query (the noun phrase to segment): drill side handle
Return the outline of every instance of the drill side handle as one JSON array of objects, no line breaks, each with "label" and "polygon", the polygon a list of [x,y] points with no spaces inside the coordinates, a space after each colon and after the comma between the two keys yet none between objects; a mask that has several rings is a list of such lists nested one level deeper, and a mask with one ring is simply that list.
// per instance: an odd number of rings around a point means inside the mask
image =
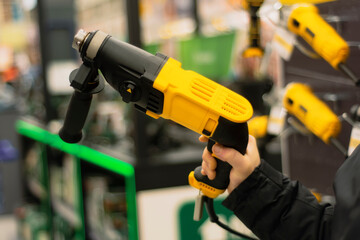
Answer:
[{"label": "drill side handle", "polygon": [[75,143],[79,142],[82,138],[83,134],[82,135],[82,130],[84,126],[90,107],[92,99],[92,94],[82,93],[78,91],[74,91],[70,101],[64,122],[63,126],[59,132],[59,135],[62,140],[68,143]]},{"label": "drill side handle", "polygon": [[92,95],[101,91],[104,87],[104,79],[98,75],[98,69],[88,64],[82,64],[79,68],[74,70],[70,75],[70,84],[75,90],[71,98],[66,115],[63,126],[59,131],[59,135],[62,140],[68,143],[76,143],[80,141],[83,135],[82,130],[85,124],[87,117],[91,104],[92,99]]}]

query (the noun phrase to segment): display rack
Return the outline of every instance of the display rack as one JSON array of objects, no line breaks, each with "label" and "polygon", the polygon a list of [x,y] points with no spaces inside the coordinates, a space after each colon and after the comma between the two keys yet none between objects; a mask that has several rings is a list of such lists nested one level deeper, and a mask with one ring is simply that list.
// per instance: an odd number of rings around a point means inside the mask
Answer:
[{"label": "display rack", "polygon": [[[283,162],[286,166],[283,172],[293,179],[299,180],[302,184],[319,192],[325,195],[334,195],[333,188],[333,181],[337,171],[344,161],[344,156],[334,147],[325,143],[316,137],[311,136],[304,136],[298,132],[284,137],[282,146],[284,154]],[[319,98],[326,103],[335,114],[339,116],[344,113],[349,112],[352,106],[359,104],[360,100],[359,89],[341,72],[332,68],[324,59],[314,59],[310,58],[297,49],[295,49],[290,60],[284,63],[284,73],[285,85],[291,82],[298,82],[309,85]],[[323,16],[330,16],[339,20],[331,23],[341,35],[347,42],[353,44],[350,49],[350,55],[346,63],[356,76],[360,76],[360,69],[358,66],[360,58],[360,53],[356,46],[359,45],[360,34],[357,30],[360,22],[357,16],[360,6],[360,2],[355,0],[340,0],[319,5],[319,10]],[[349,142],[349,137],[351,133],[351,125],[343,121],[341,131],[338,137],[341,144],[347,147]]]},{"label": "display rack", "polygon": [[[32,141],[36,149],[35,154],[38,160],[38,164],[33,164],[35,170],[31,172],[26,171],[25,179],[27,191],[37,200],[30,206],[34,213],[43,215],[44,225],[35,227],[26,227],[32,231],[27,230],[26,235],[33,239],[40,239],[40,235],[34,235],[41,229],[43,234],[51,238],[60,235],[66,239],[90,239],[95,239],[96,231],[88,218],[93,216],[94,209],[89,208],[89,186],[88,179],[92,177],[102,179],[110,177],[122,191],[115,193],[103,192],[95,196],[108,196],[101,199],[101,205],[98,201],[94,206],[103,207],[101,216],[109,215],[112,221],[118,223],[120,218],[125,219],[126,226],[121,228],[126,229],[122,234],[126,234],[125,239],[138,240],[137,212],[134,169],[132,165],[120,160],[79,144],[68,144],[62,141],[59,136],[24,120],[20,120],[15,123],[17,131],[27,142]],[[121,210],[118,206],[114,211],[113,199],[120,199],[119,196],[124,199]],[[116,236],[116,232],[112,231],[107,239],[115,239],[110,236]],[[101,232],[102,240],[107,233]],[[118,211],[124,211],[120,216]],[[113,211],[107,215],[106,211]],[[25,217],[22,222],[28,221]],[[101,225],[101,229],[107,228]]]}]

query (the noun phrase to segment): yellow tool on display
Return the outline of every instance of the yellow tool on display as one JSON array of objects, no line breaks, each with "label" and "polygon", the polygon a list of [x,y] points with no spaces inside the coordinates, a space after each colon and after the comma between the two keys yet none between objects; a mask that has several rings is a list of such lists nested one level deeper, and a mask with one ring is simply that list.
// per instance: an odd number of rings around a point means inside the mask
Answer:
[{"label": "yellow tool on display", "polygon": [[247,58],[256,57],[262,57],[263,55],[263,51],[264,51],[261,46],[260,29],[260,24],[259,10],[264,1],[265,0],[245,0],[241,3],[243,3],[243,8],[247,11],[248,11],[250,16],[249,37],[249,46],[245,49],[243,53],[243,57]]},{"label": "yellow tool on display", "polygon": [[265,115],[260,115],[262,116],[256,116],[249,120],[248,123],[249,134],[253,136],[258,139],[259,138],[264,138],[267,134],[267,129],[269,116]]},{"label": "yellow tool on display", "polygon": [[349,47],[345,40],[320,16],[318,8],[312,4],[303,3],[301,4],[296,4],[288,6],[283,6],[284,10],[287,28],[293,33],[303,38],[313,49],[316,53],[331,65],[334,69],[342,71],[347,76],[358,85],[360,85],[360,81],[346,65],[346,62],[350,52]]},{"label": "yellow tool on display", "polygon": [[[59,133],[60,137],[66,142],[73,143],[80,141],[82,137],[82,131],[91,103],[92,95],[104,89],[104,79],[116,90],[120,93],[124,102],[134,104],[137,109],[154,118],[162,118],[171,120],[199,134],[203,134],[209,138],[207,148],[211,153],[213,144],[217,143],[237,149],[241,154],[245,154],[248,141],[248,131],[247,122],[252,116],[253,110],[249,101],[240,95],[217,83],[195,72],[182,69],[181,63],[174,59],[161,54],[153,55],[141,49],[116,39],[101,31],[87,32],[80,30],[74,38],[73,46],[80,54],[83,62],[81,66],[70,74],[70,84],[75,90],[70,102],[63,126]],[[201,165],[189,174],[189,184],[200,190],[202,196],[206,196],[207,207],[212,205],[212,200],[227,189],[229,182],[229,174],[232,166],[227,163],[217,159],[216,178],[212,180],[201,174]],[[200,205],[199,211],[203,208]]]},{"label": "yellow tool on display", "polygon": [[339,134],[341,130],[341,123],[339,119],[335,113],[322,101],[316,96],[314,94],[311,88],[307,85],[300,83],[291,83],[287,85],[283,99],[283,104],[284,108],[288,111],[288,113],[296,117],[309,130],[327,144],[331,143],[336,147],[346,156],[346,150],[336,139]]}]

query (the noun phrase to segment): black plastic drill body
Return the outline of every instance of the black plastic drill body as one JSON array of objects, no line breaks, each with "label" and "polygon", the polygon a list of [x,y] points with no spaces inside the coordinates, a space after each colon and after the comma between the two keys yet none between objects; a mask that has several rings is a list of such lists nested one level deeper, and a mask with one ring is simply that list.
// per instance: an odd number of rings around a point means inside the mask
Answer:
[{"label": "black plastic drill body", "polygon": [[[92,94],[102,91],[104,78],[116,91],[118,91],[126,103],[133,102],[136,108],[144,113],[149,110],[157,114],[162,114],[164,97],[163,93],[152,87],[159,72],[169,57],[159,54],[153,55],[136,47],[108,36],[102,42],[94,59],[89,59],[86,54],[92,40],[97,31],[89,34],[82,46],[80,52],[83,62],[80,68],[73,71],[70,76],[70,84],[75,91],[71,99],[63,127],[59,133],[60,137],[66,142],[71,143],[75,143],[80,141],[82,137],[82,129],[85,123],[87,115],[91,104]],[[98,79],[102,88],[97,91],[92,91],[92,88]],[[99,69],[102,75],[103,76],[99,76]]]},{"label": "black plastic drill body", "polygon": [[[159,72],[169,57],[160,54],[154,55],[151,54],[127,43],[123,42],[109,36],[107,36],[99,49],[94,61],[97,67],[103,75],[105,79],[114,89],[118,91],[123,98],[124,102],[135,102],[135,107],[144,112],[149,110],[157,114],[162,114],[163,102],[164,97],[163,93],[152,87]],[[81,51],[81,56],[84,58],[87,49],[86,46],[91,40],[91,36],[86,41]]]}]

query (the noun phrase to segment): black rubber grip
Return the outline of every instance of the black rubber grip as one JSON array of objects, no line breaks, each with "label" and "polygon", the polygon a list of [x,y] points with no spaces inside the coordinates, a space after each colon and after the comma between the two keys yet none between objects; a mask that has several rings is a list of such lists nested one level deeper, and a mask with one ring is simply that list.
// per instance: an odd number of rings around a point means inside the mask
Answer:
[{"label": "black rubber grip", "polygon": [[[227,147],[233,148],[240,152],[240,153],[245,155],[248,141],[248,130],[247,123],[234,123],[224,118],[220,117],[218,126],[208,143],[207,148],[210,153],[212,153],[212,146],[217,142]],[[194,172],[194,176],[197,181],[204,183],[210,186],[220,190],[225,190],[229,183],[229,176],[232,166],[226,162],[220,160],[216,158],[217,163],[216,172],[216,176],[214,180],[210,180],[205,174],[205,176],[201,174],[201,166],[195,168]]]},{"label": "black rubber grip", "polygon": [[92,94],[75,91],[72,96],[70,101],[65,119],[64,124],[59,133],[60,138],[64,141],[68,143],[75,143],[79,142],[82,138],[83,134],[82,135],[82,130],[84,126],[90,107],[92,98]]},{"label": "black rubber grip", "polygon": [[[201,172],[201,166],[197,167],[194,171],[194,175],[197,181],[202,182],[217,189],[226,189],[229,184],[229,174],[231,169],[232,169],[231,165],[226,162],[220,160],[216,158],[215,159],[217,163],[216,172],[216,176],[214,180],[210,180],[206,175],[202,175]],[[212,147],[215,143],[214,141],[210,140],[209,141],[207,147],[208,151],[212,154]]]}]

